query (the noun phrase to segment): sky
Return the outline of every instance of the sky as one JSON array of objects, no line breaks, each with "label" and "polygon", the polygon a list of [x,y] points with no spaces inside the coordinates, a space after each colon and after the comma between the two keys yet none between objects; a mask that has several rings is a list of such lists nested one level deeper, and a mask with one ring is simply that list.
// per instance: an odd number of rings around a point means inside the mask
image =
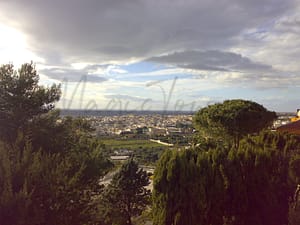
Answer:
[{"label": "sky", "polygon": [[243,99],[255,101],[263,105],[268,109],[281,112],[295,112],[300,105],[300,0],[113,0],[0,0],[0,64],[14,63],[16,69],[24,63],[33,61],[40,75],[40,84],[50,86],[54,83],[61,85],[63,95],[57,104],[57,108],[68,109],[161,110],[175,110],[194,111],[211,104],[229,99]]}]

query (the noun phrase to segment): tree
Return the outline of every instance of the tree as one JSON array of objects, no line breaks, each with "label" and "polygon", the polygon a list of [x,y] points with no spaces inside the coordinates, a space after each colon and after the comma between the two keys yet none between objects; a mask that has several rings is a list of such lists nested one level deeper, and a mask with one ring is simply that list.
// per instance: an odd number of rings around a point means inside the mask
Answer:
[{"label": "tree", "polygon": [[115,174],[111,182],[102,194],[100,204],[102,205],[100,209],[102,213],[103,220],[108,224],[128,225],[132,224],[131,220],[133,216],[141,215],[142,212],[150,202],[150,190],[147,190],[146,187],[149,183],[149,179],[147,173],[141,169],[138,168],[138,164],[131,158],[129,161],[122,165],[121,169]]},{"label": "tree", "polygon": [[44,87],[38,84],[39,80],[39,76],[33,63],[27,63],[22,65],[18,71],[14,70],[14,66],[11,64],[2,65],[0,68],[0,136],[6,140],[13,142],[15,139],[19,131],[25,131],[28,125],[35,117],[48,112],[54,108],[54,103],[59,100],[61,92],[59,86],[53,85],[50,87]]},{"label": "tree", "polygon": [[84,211],[90,200],[87,188],[82,185],[80,177],[82,176],[84,165],[75,171],[70,161],[62,157],[58,154],[48,154],[41,151],[37,152],[33,152],[29,143],[27,143],[25,149],[20,149],[16,144],[13,148],[1,143],[0,150],[1,155],[0,160],[0,224],[4,225],[17,224],[21,225],[56,224],[64,225],[71,224],[80,224],[84,221],[88,221],[89,215]]},{"label": "tree", "polygon": [[153,205],[153,219],[154,225],[219,225],[223,224],[242,225],[284,225],[288,223],[289,202],[294,193],[296,186],[290,175],[290,169],[297,172],[298,168],[291,167],[291,155],[296,154],[299,147],[299,141],[292,136],[269,132],[264,132],[259,135],[242,139],[238,148],[225,146],[211,147],[200,149],[183,150],[179,152],[171,151],[166,151],[159,160],[154,174]]},{"label": "tree", "polygon": [[107,159],[102,156],[101,151],[92,140],[84,138],[76,143],[76,149],[70,147],[70,152],[65,153],[49,152],[42,149],[38,150],[33,150],[31,142],[25,139],[18,138],[17,142],[12,144],[8,144],[0,142],[0,225],[7,225],[13,224],[18,225],[50,225],[54,224],[61,225],[68,225],[95,224],[93,219],[96,212],[95,197],[99,195],[101,190],[99,183],[99,179],[111,168],[111,164]]},{"label": "tree", "polygon": [[90,135],[91,127],[87,120],[80,118],[76,119],[70,118],[60,118],[59,111],[54,110],[54,104],[60,97],[60,86],[52,85],[49,89],[38,84],[38,75],[33,64],[23,64],[20,70],[14,72],[12,64],[0,66],[0,224],[32,225],[47,224],[65,225],[94,224],[95,195],[99,195],[101,188],[98,181],[112,166],[111,162],[103,156],[100,142]]},{"label": "tree", "polygon": [[193,119],[194,125],[201,135],[207,138],[222,139],[226,139],[233,143],[237,148],[241,138],[249,134],[257,133],[263,129],[271,125],[273,121],[276,117],[276,113],[269,111],[259,104],[251,101],[244,100],[238,99],[233,100],[227,100],[222,103],[213,104],[199,110],[195,115]]},{"label": "tree", "polygon": [[191,150],[177,152],[173,151],[166,151],[160,159],[154,174],[153,205],[153,225],[179,225],[183,224],[188,225],[218,225],[222,224],[223,217],[224,213],[225,189],[221,171],[219,167],[222,159],[225,156],[223,151],[196,152]]}]

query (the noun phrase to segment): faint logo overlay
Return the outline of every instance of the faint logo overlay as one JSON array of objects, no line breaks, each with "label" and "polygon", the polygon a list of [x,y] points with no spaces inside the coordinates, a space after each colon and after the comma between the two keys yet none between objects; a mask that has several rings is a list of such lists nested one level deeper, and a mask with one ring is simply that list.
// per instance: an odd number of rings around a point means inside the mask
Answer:
[{"label": "faint logo overlay", "polygon": [[[196,101],[187,102],[182,99],[174,99],[174,92],[176,85],[178,81],[178,77],[174,77],[169,88],[168,89],[164,88],[162,84],[164,81],[159,80],[146,83],[144,88],[155,88],[159,91],[161,95],[161,99],[160,101],[162,106],[160,110],[154,110],[153,108],[154,100],[150,98],[147,98],[140,101],[137,106],[133,108],[129,108],[129,106],[132,106],[130,99],[125,99],[117,96],[111,97],[105,107],[99,108],[96,99],[90,100],[85,104],[83,104],[85,96],[87,80],[87,76],[82,76],[81,78],[72,91],[70,97],[67,101],[65,96],[69,96],[70,92],[67,79],[63,79],[62,83],[63,89],[62,110],[68,110],[72,109],[74,104],[75,100],[78,101],[75,97],[79,94],[79,106],[78,110],[82,110],[86,112],[99,110],[104,111],[117,111],[121,112],[136,111],[145,111],[178,112],[193,113],[201,108]],[[207,100],[206,105],[208,105],[216,102],[208,101]],[[137,105],[137,103],[134,104]]]}]

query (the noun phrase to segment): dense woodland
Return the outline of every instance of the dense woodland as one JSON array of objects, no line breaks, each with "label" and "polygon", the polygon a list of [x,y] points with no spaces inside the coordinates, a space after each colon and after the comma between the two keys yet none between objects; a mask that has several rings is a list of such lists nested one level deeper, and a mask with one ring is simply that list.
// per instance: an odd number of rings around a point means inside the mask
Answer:
[{"label": "dense woodland", "polygon": [[149,184],[148,176],[133,159],[123,164],[107,187],[100,186],[99,181],[114,165],[106,158],[105,149],[101,141],[91,136],[92,127],[85,119],[67,117],[61,118],[55,106],[61,95],[60,86],[42,87],[39,83],[39,77],[33,63],[23,64],[18,71],[11,64],[0,66],[0,225],[98,225],[130,225],[135,223],[131,220],[146,211],[152,210],[153,225],[293,225],[300,224],[299,208],[297,204],[297,186],[300,182],[300,139],[296,136],[268,131],[268,127],[276,117],[275,113],[254,102],[242,100],[230,100],[203,108],[194,115],[194,125],[198,132],[194,137],[193,146],[188,150],[179,149],[165,151],[158,161],[154,176],[154,187],[152,195],[145,187]]}]

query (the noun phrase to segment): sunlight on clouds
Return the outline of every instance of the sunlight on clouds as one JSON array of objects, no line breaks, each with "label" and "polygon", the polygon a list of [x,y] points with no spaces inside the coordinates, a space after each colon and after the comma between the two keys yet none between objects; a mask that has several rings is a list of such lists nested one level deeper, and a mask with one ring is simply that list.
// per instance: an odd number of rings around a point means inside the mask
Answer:
[{"label": "sunlight on clouds", "polygon": [[36,55],[28,49],[25,36],[20,32],[13,28],[7,26],[3,24],[0,24],[0,63],[6,63],[13,62],[15,66],[18,66],[25,62],[33,61],[37,63],[38,62],[44,62],[44,60]]},{"label": "sunlight on clouds", "polygon": [[88,66],[92,64],[89,63],[71,63],[72,68],[73,68],[77,70],[79,70],[83,69]]},{"label": "sunlight on clouds", "polygon": [[106,70],[106,74],[110,75],[111,74],[123,74],[128,72],[125,70],[120,68],[119,66],[115,65],[109,65]]},{"label": "sunlight on clouds", "polygon": [[231,72],[227,72],[225,73],[221,73],[218,75],[217,75],[215,79],[217,80],[215,81],[221,82],[230,81],[238,79],[242,79],[242,77],[240,73]]}]

